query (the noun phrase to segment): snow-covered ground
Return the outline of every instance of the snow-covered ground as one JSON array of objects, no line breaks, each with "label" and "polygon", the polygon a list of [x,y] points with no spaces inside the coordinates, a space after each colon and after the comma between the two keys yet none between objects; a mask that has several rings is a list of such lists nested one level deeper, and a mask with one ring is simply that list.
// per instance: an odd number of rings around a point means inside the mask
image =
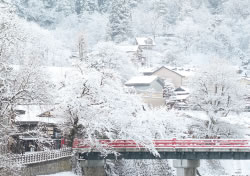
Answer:
[{"label": "snow-covered ground", "polygon": [[38,175],[41,176],[77,176],[72,172],[62,172],[58,173],[49,175]]}]

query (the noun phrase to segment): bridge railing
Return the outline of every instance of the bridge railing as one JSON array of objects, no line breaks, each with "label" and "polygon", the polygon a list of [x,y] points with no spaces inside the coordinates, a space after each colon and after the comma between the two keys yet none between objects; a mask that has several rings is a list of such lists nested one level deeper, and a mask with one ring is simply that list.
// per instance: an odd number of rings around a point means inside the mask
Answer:
[{"label": "bridge railing", "polygon": [[[232,139],[177,139],[173,138],[175,139],[158,140],[154,140],[152,141],[155,148],[249,148],[250,146],[250,140]],[[145,148],[145,146],[132,140],[109,140],[101,139],[97,141],[93,146],[89,140],[85,140],[75,139],[73,144],[73,148],[77,149],[78,148],[93,148],[97,147],[95,145],[101,146],[105,148]]]},{"label": "bridge railing", "polygon": [[26,154],[10,154],[5,156],[6,160],[4,161],[5,160],[0,161],[0,165],[2,164],[1,162],[7,162],[12,165],[16,164],[21,165],[37,163],[42,162],[59,159],[62,158],[67,157],[72,155],[72,151],[71,148],[61,148],[63,149],[55,150],[45,151],[28,153]]}]

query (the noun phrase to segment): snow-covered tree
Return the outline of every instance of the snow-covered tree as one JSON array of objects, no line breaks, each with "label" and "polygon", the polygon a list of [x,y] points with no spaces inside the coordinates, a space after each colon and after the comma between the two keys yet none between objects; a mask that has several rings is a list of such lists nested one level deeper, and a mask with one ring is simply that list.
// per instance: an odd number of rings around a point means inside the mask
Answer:
[{"label": "snow-covered tree", "polygon": [[114,41],[119,42],[121,42],[127,39],[132,36],[131,21],[131,11],[129,5],[129,1],[127,0],[119,0],[117,1],[113,1],[112,4],[111,12],[110,12],[108,28],[109,28],[108,32],[108,36]]},{"label": "snow-covered tree", "polygon": [[76,9],[74,1],[70,0],[64,0],[60,1],[61,2],[55,4],[55,7],[56,11],[62,14],[62,16],[69,16],[73,14],[75,14]]},{"label": "snow-covered tree", "polygon": [[[0,142],[0,149],[6,149],[0,152],[0,157],[4,157],[9,152],[6,148],[12,137],[17,134],[21,135],[20,134],[15,124],[16,111],[15,111],[17,104],[25,104],[29,103],[34,104],[45,104],[50,103],[50,95],[47,88],[49,84],[42,75],[41,70],[35,66],[31,64],[24,66],[18,66],[12,67],[2,62],[0,69],[0,78],[1,76],[0,83],[1,81],[0,88],[0,101],[1,99],[0,108],[0,135],[1,133]],[[17,165],[8,165],[10,166],[5,165],[3,170],[0,171],[0,173],[7,170],[12,172],[18,171]],[[1,161],[8,160],[8,158],[5,158]]]},{"label": "snow-covered tree", "polygon": [[8,62],[14,58],[11,58],[17,56],[18,52],[18,48],[20,45],[23,46],[23,41],[24,41],[26,37],[24,33],[22,28],[20,28],[20,23],[17,18],[15,14],[15,10],[8,4],[2,3],[0,3],[0,13],[1,11],[0,18],[0,27],[1,25],[0,32],[0,62]]},{"label": "snow-covered tree", "polygon": [[114,71],[119,73],[120,79],[124,82],[126,81],[136,74],[136,69],[133,63],[132,63],[130,55],[120,49],[118,46],[111,42],[100,42],[94,47],[92,52],[90,54],[89,52],[88,64],[89,66],[96,69],[101,72],[105,71],[106,69],[110,69]]},{"label": "snow-covered tree", "polygon": [[84,9],[88,12],[92,13],[97,10],[98,10],[98,4],[97,0],[85,0],[84,5]]},{"label": "snow-covered tree", "polygon": [[135,35],[139,36],[141,33],[149,35],[154,37],[154,38],[158,36],[162,33],[162,25],[163,25],[162,21],[162,17],[158,15],[159,14],[154,11],[146,9],[140,7],[143,5],[139,5],[132,13],[132,25],[134,29]]},{"label": "snow-covered tree", "polygon": [[41,70],[36,64],[30,63],[24,66],[17,66],[11,67],[4,63],[1,63],[0,76],[1,76],[0,97],[1,101],[0,106],[0,123],[6,125],[1,126],[1,130],[3,130],[1,134],[6,134],[0,137],[8,136],[7,138],[13,135],[17,132],[14,124],[16,115],[17,115],[15,109],[17,105],[24,104],[47,104],[51,103],[52,97],[49,90],[51,87],[49,88],[50,83],[46,79],[46,75],[43,74]]},{"label": "snow-covered tree", "polygon": [[157,8],[159,15],[163,17],[164,23],[175,24],[180,15],[182,6],[183,5],[181,0],[172,1],[170,0],[159,0],[157,3]]},{"label": "snow-covered tree", "polygon": [[[88,59],[83,61],[77,61],[74,66],[75,69],[68,75],[65,84],[65,88],[61,89],[63,97],[61,97],[61,104],[57,115],[62,118],[63,116],[61,128],[72,144],[74,138],[87,139],[90,141],[90,145],[96,145],[96,139],[133,139],[150,148],[152,145],[151,140],[157,136],[159,137],[162,133],[158,131],[164,128],[163,122],[155,123],[159,128],[154,128],[151,122],[153,118],[148,119],[142,102],[141,102],[139,97],[127,93],[123,83],[123,75],[127,75],[133,65],[126,56],[125,53],[120,52],[112,43],[104,43],[96,47],[92,52],[88,54]],[[106,152],[102,147],[101,151]]]},{"label": "snow-covered tree", "polygon": [[87,45],[84,34],[80,34],[78,38],[78,43],[77,41],[78,49],[79,59],[82,61],[86,59],[87,59],[87,51],[88,53],[87,49]]},{"label": "snow-covered tree", "polygon": [[75,0],[75,10],[77,14],[79,14],[83,13],[84,4],[84,0]]},{"label": "snow-covered tree", "polygon": [[[103,70],[102,72],[98,71],[94,68],[88,68],[83,65],[76,65],[76,69],[70,77],[66,84],[67,87],[64,91],[64,102],[62,108],[62,114],[66,120],[65,133],[70,135],[71,143],[74,137],[77,137],[85,139],[90,139],[93,143],[96,138],[108,138],[112,139],[125,137],[127,135],[127,131],[123,125],[128,125],[130,120],[136,118],[136,112],[141,110],[140,104],[135,104],[135,102],[130,95],[126,95],[122,88],[122,86],[114,75],[111,70]],[[127,104],[131,104],[128,108]]]},{"label": "snow-covered tree", "polygon": [[169,97],[170,97],[174,94],[174,90],[175,90],[174,86],[171,82],[167,81],[165,81],[164,86],[163,93],[163,97],[169,99]]},{"label": "snow-covered tree", "polygon": [[250,16],[250,9],[249,11],[250,1],[248,0],[240,0],[238,1],[234,0],[230,0],[232,1],[227,1],[225,5],[225,13],[226,13],[235,21],[240,21],[246,19]]},{"label": "snow-covered tree", "polygon": [[[64,95],[68,95],[63,97],[62,110],[63,116],[65,117],[67,125],[63,129],[68,136],[69,136],[71,143],[75,137],[94,139],[97,138],[115,138],[120,135],[119,132],[122,127],[118,119],[125,114],[129,117],[126,119],[135,118],[136,111],[141,111],[140,103],[133,100],[132,96],[126,94],[121,81],[123,79],[121,75],[128,79],[127,74],[133,73],[133,65],[125,53],[119,52],[118,47],[111,43],[101,43],[95,47],[92,52],[88,54],[87,59],[77,61],[71,74],[66,77],[68,77],[65,88],[62,90]],[[126,111],[124,108],[129,101],[131,105]],[[119,95],[119,97],[113,96],[111,95]],[[118,111],[124,111],[121,113]]]},{"label": "snow-covered tree", "polygon": [[112,0],[99,0],[98,3],[99,8],[100,12],[104,13],[102,12],[108,12],[110,9],[112,2]]},{"label": "snow-covered tree", "polygon": [[192,105],[194,105],[198,107],[206,113],[209,119],[209,128],[216,123],[221,116],[227,116],[230,111],[240,112],[244,106],[245,88],[239,83],[239,79],[237,74],[235,68],[226,61],[222,59],[212,59],[210,63],[200,69],[196,76],[193,78],[192,85],[192,91],[190,100]]},{"label": "snow-covered tree", "polygon": [[166,104],[169,109],[173,108],[174,105],[176,100],[174,99],[176,99],[174,91],[175,90],[174,86],[171,82],[167,81],[164,82],[163,96],[165,99]]},{"label": "snow-covered tree", "polygon": [[[14,122],[15,122],[16,111],[15,110],[16,105],[20,104],[35,103],[39,104],[42,103],[48,103],[50,99],[50,95],[47,90],[48,86],[46,79],[37,63],[40,57],[42,57],[32,50],[23,55],[17,55],[24,52],[22,51],[26,49],[27,38],[28,34],[23,31],[25,31],[21,24],[22,24],[14,13],[13,9],[9,6],[1,2],[0,5],[0,27],[1,32],[0,35],[0,103],[0,150],[5,149],[4,151],[0,151],[0,155],[1,161],[7,161],[5,162],[1,162],[1,168],[3,167],[0,172],[12,172],[14,176],[17,165],[7,165],[8,161],[7,152],[11,152],[6,149],[6,148],[13,135],[18,134],[18,132]],[[16,60],[20,59],[17,57],[23,57],[24,65],[10,65],[10,60],[15,58]]]}]

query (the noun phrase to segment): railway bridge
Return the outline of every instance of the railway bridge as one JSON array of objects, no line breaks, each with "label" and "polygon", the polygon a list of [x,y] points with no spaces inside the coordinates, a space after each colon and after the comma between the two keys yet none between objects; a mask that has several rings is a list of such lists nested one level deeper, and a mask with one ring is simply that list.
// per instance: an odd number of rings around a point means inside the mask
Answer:
[{"label": "railway bridge", "polygon": [[[145,145],[139,144],[132,140],[98,140],[98,146],[91,146],[87,140],[81,140],[75,139],[73,147],[78,153],[78,158],[87,176],[105,176],[104,163],[106,159],[116,160],[123,159],[173,159],[173,165],[177,171],[177,176],[196,176],[197,169],[200,165],[200,160],[203,159],[210,160],[208,159],[239,160],[250,160],[250,140],[232,139],[179,139],[181,140],[175,139],[157,140],[152,141],[153,146],[160,155],[154,155]],[[96,148],[101,147],[120,153],[118,155],[113,153],[104,156]]]}]

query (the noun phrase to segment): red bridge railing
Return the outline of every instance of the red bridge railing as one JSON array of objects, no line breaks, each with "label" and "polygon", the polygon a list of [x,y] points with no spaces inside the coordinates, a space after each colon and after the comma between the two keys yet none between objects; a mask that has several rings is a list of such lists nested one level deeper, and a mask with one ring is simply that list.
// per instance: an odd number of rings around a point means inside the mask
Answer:
[{"label": "red bridge railing", "polygon": [[[226,139],[177,139],[173,138],[175,139],[159,140],[153,140],[153,144],[155,148],[250,148],[250,140]],[[89,140],[83,140],[75,139],[73,143],[73,148],[77,149],[78,148],[94,148],[98,146],[110,148],[145,148],[145,146],[132,140],[98,140],[96,144],[96,146],[91,145]]]}]

